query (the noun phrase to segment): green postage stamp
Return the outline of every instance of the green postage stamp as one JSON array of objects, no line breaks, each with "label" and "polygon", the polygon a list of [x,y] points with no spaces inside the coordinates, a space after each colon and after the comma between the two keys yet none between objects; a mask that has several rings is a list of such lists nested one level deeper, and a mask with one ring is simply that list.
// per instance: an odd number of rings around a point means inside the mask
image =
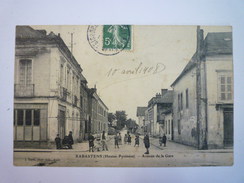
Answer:
[{"label": "green postage stamp", "polygon": [[131,45],[131,25],[104,25],[103,28],[103,49],[120,49],[131,50],[132,46]]}]

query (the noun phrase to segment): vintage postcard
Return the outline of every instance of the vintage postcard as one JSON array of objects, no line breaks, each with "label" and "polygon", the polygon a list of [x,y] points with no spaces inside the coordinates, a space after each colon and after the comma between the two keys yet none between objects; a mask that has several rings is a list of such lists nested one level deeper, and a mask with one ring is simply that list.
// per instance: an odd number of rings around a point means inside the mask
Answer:
[{"label": "vintage postcard", "polygon": [[228,26],[210,26],[114,25],[90,25],[58,26],[44,25],[26,26],[18,25],[16,29],[16,43],[15,52],[13,133],[14,153],[14,166],[21,166],[86,167],[164,167],[209,166],[233,166],[233,147],[234,141],[233,122],[233,69],[232,28]]}]

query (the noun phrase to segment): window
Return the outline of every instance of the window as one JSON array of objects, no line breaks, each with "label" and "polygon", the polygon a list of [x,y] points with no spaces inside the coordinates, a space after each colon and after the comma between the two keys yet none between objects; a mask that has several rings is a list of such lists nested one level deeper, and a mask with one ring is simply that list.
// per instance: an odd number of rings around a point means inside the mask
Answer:
[{"label": "window", "polygon": [[32,61],[30,60],[20,60],[19,65],[19,83],[25,85],[31,84],[32,80]]},{"label": "window", "polygon": [[171,134],[171,124],[169,119],[169,134]]},{"label": "window", "polygon": [[26,116],[25,122],[26,126],[31,126],[32,116],[32,111],[30,110],[26,110],[26,114],[25,118]]},{"label": "window", "polygon": [[180,102],[181,110],[183,110],[183,93],[181,93],[180,98]]},{"label": "window", "polygon": [[186,108],[190,107],[189,106],[189,102],[188,89],[186,89]]},{"label": "window", "polygon": [[181,107],[180,102],[180,94],[178,94],[178,111],[180,111],[180,105]]},{"label": "window", "polygon": [[181,127],[180,120],[178,120],[178,133],[180,136],[181,132]]},{"label": "window", "polygon": [[40,110],[34,110],[34,126],[39,126],[40,124]]},{"label": "window", "polygon": [[23,120],[24,116],[24,111],[22,110],[17,110],[17,124],[18,126],[22,126],[23,124],[24,118]]},{"label": "window", "polygon": [[225,76],[221,76],[221,84],[220,82],[221,86],[220,84],[221,90],[221,100],[232,100],[232,78],[230,77]]},{"label": "window", "polygon": [[62,87],[63,85],[63,78],[64,68],[62,63],[60,66],[60,83]]},{"label": "window", "polygon": [[[14,111],[16,111],[16,113],[14,113],[14,120],[17,119],[17,124],[19,126],[23,126],[23,125],[27,126],[31,126],[33,124],[35,126],[39,126],[40,124],[40,110],[38,109],[35,110],[31,109],[22,110],[24,109],[19,109]],[[15,116],[16,114],[17,116],[17,117]],[[16,123],[16,122],[14,123],[15,125]]]},{"label": "window", "polygon": [[166,119],[165,123],[166,121],[165,126],[166,124],[165,129],[167,135],[168,126],[167,128],[168,123],[167,125],[167,121]]}]

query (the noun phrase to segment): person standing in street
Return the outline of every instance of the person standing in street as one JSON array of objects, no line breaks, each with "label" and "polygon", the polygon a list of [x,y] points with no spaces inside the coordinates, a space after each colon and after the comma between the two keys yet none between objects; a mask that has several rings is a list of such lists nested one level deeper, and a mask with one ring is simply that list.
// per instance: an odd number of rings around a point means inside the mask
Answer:
[{"label": "person standing in street", "polygon": [[56,147],[56,149],[61,149],[61,137],[60,139],[59,135],[58,133],[55,139]]},{"label": "person standing in street", "polygon": [[74,144],[72,133],[72,131],[70,131],[68,137],[68,145],[69,149],[72,149],[72,145]]},{"label": "person standing in street", "polygon": [[164,145],[164,147],[166,147],[166,143],[167,139],[166,135],[164,134],[162,141]]},{"label": "person standing in street", "polygon": [[146,134],[144,138],[144,143],[146,150],[145,154],[149,154],[150,142],[148,134]]},{"label": "person standing in street", "polygon": [[106,151],[108,151],[108,149],[106,141],[105,131],[103,131],[102,138],[102,144],[103,152],[106,148]]},{"label": "person standing in street", "polygon": [[128,135],[128,139],[127,140],[129,145],[131,145],[131,137],[129,133]]},{"label": "person standing in street", "polygon": [[88,137],[89,145],[89,152],[92,152],[90,151],[94,152],[94,141],[95,139],[93,135],[91,134],[90,133]]},{"label": "person standing in street", "polygon": [[127,138],[128,140],[127,134],[125,134],[124,139],[124,144],[128,143],[127,142]]},{"label": "person standing in street", "polygon": [[122,137],[120,132],[118,138],[120,139],[118,141],[119,145],[122,145]]},{"label": "person standing in street", "polygon": [[135,138],[135,143],[134,148],[137,144],[139,148],[139,136],[137,134]]},{"label": "person standing in street", "polygon": [[118,145],[119,139],[119,137],[117,133],[116,134],[114,138],[115,142],[115,149],[116,147],[119,148],[119,143]]}]

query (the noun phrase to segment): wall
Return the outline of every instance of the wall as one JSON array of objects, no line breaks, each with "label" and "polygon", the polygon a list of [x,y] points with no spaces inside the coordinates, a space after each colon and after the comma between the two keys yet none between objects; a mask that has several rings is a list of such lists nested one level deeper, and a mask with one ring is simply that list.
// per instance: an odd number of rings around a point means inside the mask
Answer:
[{"label": "wall", "polygon": [[[209,148],[223,148],[224,129],[223,118],[223,109],[216,109],[216,104],[219,103],[223,103],[223,101],[220,102],[218,99],[219,95],[218,86],[218,70],[221,71],[226,71],[231,70],[232,73],[233,69],[232,56],[230,56],[224,55],[226,56],[222,56],[208,57],[206,59],[207,81],[208,109],[208,144]],[[233,100],[230,102],[233,103]]]},{"label": "wall", "polygon": [[[173,88],[174,92],[173,111],[173,120],[174,140],[177,142],[184,144],[195,146],[197,146],[197,123],[196,102],[196,69],[194,68],[187,73],[177,82]],[[181,93],[183,94],[183,109],[180,111],[178,111],[178,94],[182,94]],[[189,101],[189,106],[190,107],[186,108],[186,89],[188,89]],[[180,121],[180,134],[178,131],[178,124]]]}]

